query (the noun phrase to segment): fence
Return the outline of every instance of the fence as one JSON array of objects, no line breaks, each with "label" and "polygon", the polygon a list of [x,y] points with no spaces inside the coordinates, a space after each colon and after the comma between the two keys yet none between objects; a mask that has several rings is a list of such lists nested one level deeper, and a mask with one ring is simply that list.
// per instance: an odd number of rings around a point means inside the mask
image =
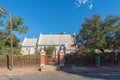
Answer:
[{"label": "fence", "polygon": [[6,55],[2,55],[1,57],[0,55],[0,67],[7,67],[8,65],[8,60]]},{"label": "fence", "polygon": [[[13,67],[39,67],[40,65],[40,56],[38,55],[20,55],[18,56],[13,56]],[[0,67],[8,67],[9,65],[9,56],[2,55],[1,57],[0,55]]]},{"label": "fence", "polygon": [[[83,55],[79,55],[79,56],[75,54],[69,54],[65,56],[65,64],[67,65],[72,64],[76,65],[80,66],[78,65],[83,66],[87,66],[85,65],[90,66],[94,66],[95,64],[95,55],[87,56]],[[113,65],[114,55],[114,54],[109,53],[107,54],[101,54],[101,65],[105,66],[106,65]],[[117,65],[120,65],[120,54],[118,54],[117,57]]]},{"label": "fence", "polygon": [[[20,55],[18,56],[13,56],[13,67],[40,67],[40,55]],[[76,55],[73,55],[69,54],[68,56],[67,54],[67,58],[65,55],[65,64],[70,64],[81,65],[85,66],[87,65],[94,66],[95,62],[95,57],[94,55],[90,56],[80,55],[81,56]],[[111,65],[113,64],[113,60],[114,56],[113,54],[102,54],[101,57],[101,63],[103,66],[106,65]],[[45,64],[48,65],[46,64],[54,65],[58,63],[58,57],[54,58],[53,56],[47,55],[45,57]],[[0,58],[0,67],[6,67],[6,69],[9,65],[9,56],[3,55],[1,55]],[[118,54],[117,59],[118,57],[117,64],[120,65],[120,54]]]},{"label": "fence", "polygon": [[[114,62],[114,54],[102,54],[101,57],[102,60],[101,61],[102,65],[110,65],[114,64],[113,60]],[[120,65],[120,54],[118,54],[117,57],[117,63],[116,64]]]}]

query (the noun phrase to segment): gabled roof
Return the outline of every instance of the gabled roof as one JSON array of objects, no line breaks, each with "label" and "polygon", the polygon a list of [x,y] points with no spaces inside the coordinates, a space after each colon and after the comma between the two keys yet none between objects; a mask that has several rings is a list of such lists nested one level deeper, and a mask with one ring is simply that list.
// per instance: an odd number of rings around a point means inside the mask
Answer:
[{"label": "gabled roof", "polygon": [[59,35],[61,34],[57,34],[43,35],[41,34],[39,38],[38,45],[65,45],[70,48],[71,46],[74,42],[73,41],[73,37],[69,34]]},{"label": "gabled roof", "polygon": [[37,44],[38,39],[32,38],[25,38],[23,42],[22,46],[30,46],[28,47],[32,46],[36,46]]}]

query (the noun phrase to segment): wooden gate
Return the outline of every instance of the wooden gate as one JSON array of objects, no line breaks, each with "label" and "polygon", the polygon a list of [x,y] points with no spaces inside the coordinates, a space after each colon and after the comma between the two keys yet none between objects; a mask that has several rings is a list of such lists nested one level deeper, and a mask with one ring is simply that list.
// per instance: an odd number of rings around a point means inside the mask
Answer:
[{"label": "wooden gate", "polygon": [[53,54],[48,55],[47,53],[45,56],[45,64],[48,65],[57,65],[58,63],[58,57],[53,55]]}]

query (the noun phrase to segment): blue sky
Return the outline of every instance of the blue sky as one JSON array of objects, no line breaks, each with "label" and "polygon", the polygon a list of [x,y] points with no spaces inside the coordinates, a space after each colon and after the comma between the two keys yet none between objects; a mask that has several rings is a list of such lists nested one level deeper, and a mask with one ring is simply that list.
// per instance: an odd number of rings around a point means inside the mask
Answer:
[{"label": "blue sky", "polygon": [[116,15],[120,15],[120,0],[0,0],[0,6],[2,6],[9,10],[11,12],[13,16],[22,16],[24,19],[24,23],[29,26],[29,30],[26,34],[20,35],[22,34],[17,34],[21,41],[23,40],[25,36],[30,37],[38,38],[40,33],[46,34],[53,33],[51,34],[56,34],[61,32],[65,32],[67,34],[78,33],[79,29],[80,29],[80,25],[84,22],[84,18],[86,17],[90,17],[94,14],[100,14],[103,18],[108,15],[111,14]]}]

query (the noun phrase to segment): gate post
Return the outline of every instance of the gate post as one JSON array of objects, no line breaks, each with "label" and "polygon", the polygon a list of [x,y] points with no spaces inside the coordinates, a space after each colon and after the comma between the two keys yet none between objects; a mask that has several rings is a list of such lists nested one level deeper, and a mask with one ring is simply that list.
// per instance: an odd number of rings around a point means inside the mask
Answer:
[{"label": "gate post", "polygon": [[40,67],[44,66],[45,64],[45,57],[46,53],[42,47],[42,49],[40,53],[40,60],[41,64],[40,62]]},{"label": "gate post", "polygon": [[64,52],[63,48],[61,48],[60,53],[60,66],[63,67],[64,65]]}]

